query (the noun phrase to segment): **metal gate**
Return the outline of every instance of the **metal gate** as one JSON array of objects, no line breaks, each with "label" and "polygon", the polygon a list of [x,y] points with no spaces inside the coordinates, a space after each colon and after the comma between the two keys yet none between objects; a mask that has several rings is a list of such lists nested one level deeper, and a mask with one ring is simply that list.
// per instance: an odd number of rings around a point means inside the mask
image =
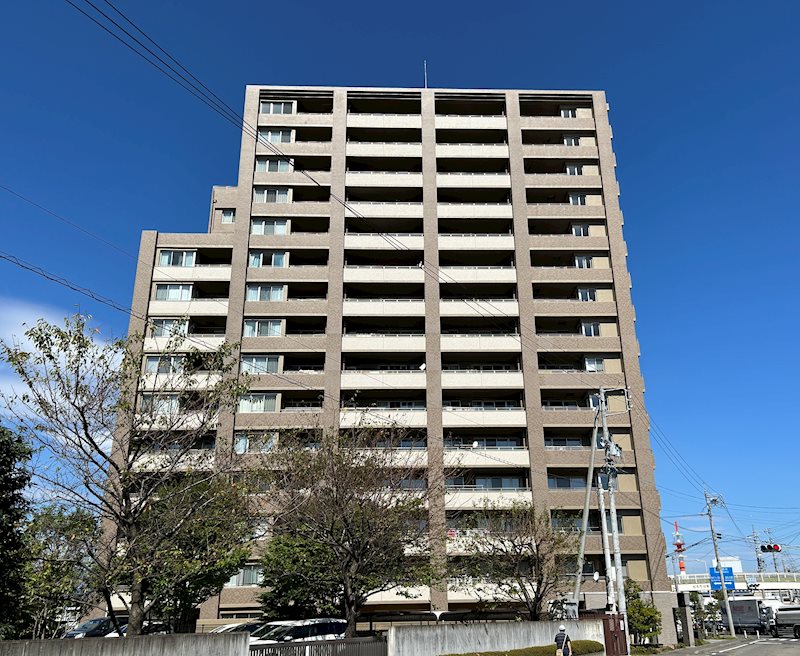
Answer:
[{"label": "metal gate", "polygon": [[316,641],[269,645],[254,645],[250,647],[250,656],[387,656],[387,642],[384,638],[368,637],[329,641]]},{"label": "metal gate", "polygon": [[627,656],[627,648],[624,621],[624,616],[620,614],[607,614],[601,616],[603,624],[604,637],[606,652],[606,656]]}]

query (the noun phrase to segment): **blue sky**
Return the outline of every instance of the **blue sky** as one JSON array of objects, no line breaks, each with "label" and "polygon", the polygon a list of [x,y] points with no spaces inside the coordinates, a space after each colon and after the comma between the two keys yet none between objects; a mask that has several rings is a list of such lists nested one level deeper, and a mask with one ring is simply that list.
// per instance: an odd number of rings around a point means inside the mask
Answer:
[{"label": "blue sky", "polygon": [[[776,537],[800,545],[800,511],[779,508],[796,505],[799,447],[792,356],[798,319],[796,261],[798,106],[796,27],[800,22],[800,4],[792,2],[504,2],[285,2],[120,0],[118,5],[236,109],[240,109],[246,83],[402,86],[422,86],[422,59],[428,59],[430,86],[606,90],[609,98],[649,411],[668,440],[707,484],[725,496],[739,528],[721,511],[718,521],[725,553],[741,555],[750,571],[755,560],[739,534],[771,527]],[[232,127],[59,0],[30,0],[4,7],[0,182],[121,247],[134,258],[97,242],[0,190],[1,248],[125,304],[130,302],[140,230],[205,231],[211,185],[235,183],[240,136]],[[88,311],[107,334],[124,334],[128,323],[123,315],[0,261],[0,333],[8,338],[24,320]],[[682,514],[688,543],[702,539],[701,495],[658,444],[654,444],[665,519]],[[710,560],[710,545],[690,549],[689,557]],[[690,560],[690,572],[703,567]]]}]

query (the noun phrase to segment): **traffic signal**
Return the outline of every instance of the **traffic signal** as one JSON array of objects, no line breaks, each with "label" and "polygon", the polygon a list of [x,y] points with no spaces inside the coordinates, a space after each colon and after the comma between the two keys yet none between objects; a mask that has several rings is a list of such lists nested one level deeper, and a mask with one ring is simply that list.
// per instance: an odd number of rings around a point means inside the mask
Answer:
[{"label": "traffic signal", "polygon": [[773,553],[782,552],[782,547],[778,544],[761,544],[760,547],[761,552],[766,553],[768,552]]}]

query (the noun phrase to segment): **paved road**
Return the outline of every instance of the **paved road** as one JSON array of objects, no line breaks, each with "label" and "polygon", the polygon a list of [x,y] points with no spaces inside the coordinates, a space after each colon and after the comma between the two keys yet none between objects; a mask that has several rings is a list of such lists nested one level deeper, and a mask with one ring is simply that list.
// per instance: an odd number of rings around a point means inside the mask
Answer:
[{"label": "paved road", "polygon": [[673,652],[682,656],[696,655],[707,656],[793,656],[800,655],[800,639],[788,638],[764,638],[757,641],[753,640],[719,641],[699,647],[687,648]]}]

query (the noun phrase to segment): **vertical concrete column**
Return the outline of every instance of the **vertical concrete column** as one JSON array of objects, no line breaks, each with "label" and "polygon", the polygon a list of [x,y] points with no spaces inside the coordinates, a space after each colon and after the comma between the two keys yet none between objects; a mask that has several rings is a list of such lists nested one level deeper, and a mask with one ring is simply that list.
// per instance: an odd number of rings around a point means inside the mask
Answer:
[{"label": "vertical concrete column", "polygon": [[608,117],[606,98],[604,92],[594,92],[593,105],[603,194],[610,251],[610,257],[617,308],[625,380],[629,388],[634,409],[630,414],[632,443],[638,480],[638,492],[625,492],[626,496],[637,496],[643,510],[642,518],[649,562],[648,566],[650,582],[653,590],[669,590],[665,556],[665,544],[659,518],[660,508],[660,497],[655,487],[654,470],[655,466],[649,439],[649,421],[644,412],[644,385],[639,365],[639,346],[635,333],[635,314],[630,294],[631,282],[626,262],[627,250],[623,234],[623,218],[619,203],[619,190],[615,172],[616,162],[612,147],[612,135]]},{"label": "vertical concrete column", "polygon": [[515,252],[523,376],[524,384],[524,401],[526,408],[527,434],[530,463],[530,477],[533,500],[544,510],[547,503],[546,455],[544,450],[543,423],[536,342],[535,323],[530,256],[531,239],[528,228],[524,165],[522,142],[519,95],[516,91],[508,91],[506,95],[506,106]]},{"label": "vertical concrete column", "polygon": [[[324,376],[325,396],[323,407],[323,428],[338,430],[339,422],[339,402],[341,391],[342,332],[343,300],[344,235],[345,231],[345,209],[342,203],[330,199],[330,218],[328,247],[329,251],[328,259],[327,322],[325,347],[326,353]],[[347,91],[343,89],[334,89],[331,155],[331,196],[345,200],[347,100]]]},{"label": "vertical concrete column", "polygon": [[[247,129],[242,132],[240,154],[238,183],[234,195],[235,221],[232,238],[232,258],[226,330],[226,341],[237,345],[232,354],[236,361],[235,367],[238,372],[242,334],[250,236],[250,223],[252,207],[254,170],[255,166],[256,139],[251,134],[253,130]],[[217,453],[229,454],[232,448],[235,408],[221,412],[217,432]],[[258,129],[259,91],[257,87],[247,86],[243,114],[246,123],[254,129]],[[212,202],[212,215],[214,210]]]},{"label": "vertical concrete column", "polygon": [[[444,477],[443,417],[442,404],[440,297],[438,274],[439,255],[438,240],[436,143],[435,120],[435,92],[427,89],[422,91],[421,115],[422,120],[424,259],[426,264],[425,292],[426,373],[427,441],[428,467],[429,530],[434,560],[442,564],[446,562],[446,527]],[[447,610],[447,588],[444,584],[431,590],[431,609],[436,610]]]}]

